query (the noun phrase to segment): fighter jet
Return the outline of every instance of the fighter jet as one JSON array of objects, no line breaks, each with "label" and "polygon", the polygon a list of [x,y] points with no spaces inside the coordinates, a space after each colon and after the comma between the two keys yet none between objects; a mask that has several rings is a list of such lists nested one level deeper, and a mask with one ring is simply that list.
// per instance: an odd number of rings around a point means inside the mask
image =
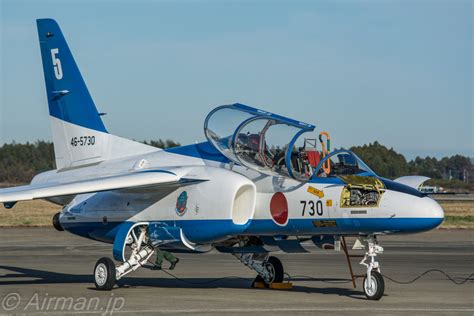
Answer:
[{"label": "fighter jet", "polygon": [[352,152],[344,149],[331,150],[329,133],[321,132],[318,137],[304,137],[316,129],[313,125],[238,103],[217,107],[208,114],[204,122],[204,133],[207,141],[169,149],[160,149],[113,135],[106,128],[89,92],[58,24],[53,19],[38,19],[37,25],[54,146],[56,169],[36,175],[30,184],[0,190],[0,202],[10,209],[19,201],[44,199],[63,206],[62,210],[52,218],[54,227],[90,239],[112,244],[113,260],[107,256],[98,260],[93,270],[96,289],[110,290],[118,280],[141,267],[149,267],[148,261],[157,250],[198,253],[215,250],[232,255],[256,273],[256,280],[268,285],[284,281],[284,268],[280,260],[269,253],[277,251],[305,252],[309,242],[321,248],[340,248],[342,238],[349,236],[356,237],[358,245],[366,250],[362,263],[366,270],[363,287],[367,299],[378,300],[384,293],[384,281],[376,256],[384,251],[376,239],[379,235],[417,233],[433,229],[443,221],[444,211],[434,200],[416,189],[427,178],[410,176],[392,181],[379,176]]}]

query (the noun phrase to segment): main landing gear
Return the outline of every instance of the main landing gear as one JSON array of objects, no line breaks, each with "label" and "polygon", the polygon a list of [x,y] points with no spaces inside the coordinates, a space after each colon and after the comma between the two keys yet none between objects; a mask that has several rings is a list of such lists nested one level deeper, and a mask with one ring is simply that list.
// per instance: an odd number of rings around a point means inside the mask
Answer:
[{"label": "main landing gear", "polygon": [[377,244],[377,240],[375,235],[371,235],[364,238],[366,252],[364,257],[360,264],[364,265],[367,269],[366,275],[363,281],[363,289],[367,299],[372,300],[379,300],[383,296],[385,287],[384,280],[382,275],[380,271],[380,267],[379,262],[376,261],[375,258],[379,253],[383,253],[383,248]]},{"label": "main landing gear", "polygon": [[254,284],[257,282],[263,282],[267,288],[273,283],[281,283],[284,278],[284,269],[282,264],[280,260],[276,257],[272,256],[268,256],[268,254],[248,253],[241,254],[233,254],[238,259],[245,265],[251,269],[257,272],[258,274],[253,283]]},{"label": "main landing gear", "polygon": [[95,285],[97,289],[104,290],[111,290],[116,282],[116,269],[114,261],[107,257],[101,257],[97,262],[94,269],[94,275]]},{"label": "main landing gear", "polygon": [[94,269],[94,277],[95,287],[100,290],[111,290],[113,287],[116,281],[131,272],[146,264],[148,260],[154,253],[154,247],[148,244],[147,232],[146,225],[145,225],[134,228],[131,232],[129,236],[127,236],[127,244],[131,248],[131,253],[128,260],[116,267],[115,264],[110,258],[104,257],[98,260]]}]

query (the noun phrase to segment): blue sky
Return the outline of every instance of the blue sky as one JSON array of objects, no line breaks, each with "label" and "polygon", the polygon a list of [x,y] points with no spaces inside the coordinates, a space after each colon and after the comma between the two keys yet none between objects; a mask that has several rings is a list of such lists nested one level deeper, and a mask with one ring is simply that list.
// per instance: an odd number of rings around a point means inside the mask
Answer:
[{"label": "blue sky", "polygon": [[51,139],[40,55],[35,22],[36,18],[51,17],[58,20],[99,110],[109,114],[103,118],[109,131],[124,137],[138,139],[171,138],[184,144],[204,140],[202,125],[207,113],[215,106],[237,102],[244,103],[317,125],[317,131],[330,131],[334,147],[345,147],[378,141],[412,158],[416,155],[440,157],[457,153],[474,156],[473,132],[473,6],[471,1],[274,1],[42,1],[0,0],[1,19],[0,56],[0,143],[33,141],[37,139]]}]

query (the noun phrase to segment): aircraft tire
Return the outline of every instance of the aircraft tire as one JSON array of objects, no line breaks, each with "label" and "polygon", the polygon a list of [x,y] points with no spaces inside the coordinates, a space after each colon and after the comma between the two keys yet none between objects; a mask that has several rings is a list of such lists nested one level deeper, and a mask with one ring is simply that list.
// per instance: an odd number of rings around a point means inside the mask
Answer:
[{"label": "aircraft tire", "polygon": [[380,300],[384,293],[384,288],[385,288],[383,276],[378,272],[376,271],[372,271],[371,274],[371,283],[370,285],[367,278],[367,274],[364,278],[363,283],[363,285],[364,292],[368,300]]},{"label": "aircraft tire", "polygon": [[116,281],[116,268],[114,262],[110,258],[106,257],[101,257],[97,262],[94,269],[94,279],[95,287],[100,290],[107,290],[107,291],[112,289]]},{"label": "aircraft tire", "polygon": [[[274,276],[270,283],[281,283],[283,281],[284,277],[284,270],[283,266],[281,262],[277,257],[271,256],[267,260],[266,264],[271,266],[273,270],[274,274]],[[269,284],[269,283],[265,282],[265,284],[268,288]]]}]

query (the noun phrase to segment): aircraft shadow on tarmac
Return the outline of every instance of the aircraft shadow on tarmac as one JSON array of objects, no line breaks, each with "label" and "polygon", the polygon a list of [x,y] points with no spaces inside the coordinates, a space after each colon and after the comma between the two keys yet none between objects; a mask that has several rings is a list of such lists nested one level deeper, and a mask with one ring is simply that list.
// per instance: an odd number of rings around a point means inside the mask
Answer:
[{"label": "aircraft shadow on tarmac", "polygon": [[[157,277],[153,278],[148,277],[130,278],[125,278],[117,281],[118,286],[122,288],[154,287],[165,288],[223,288],[246,289],[250,288],[253,279],[249,278],[243,278],[234,276],[220,279],[212,278],[181,278],[177,279],[168,277],[164,278]],[[70,274],[34,269],[0,265],[0,269],[13,272],[0,275],[0,285],[22,285],[45,284],[58,284],[75,283],[94,284],[94,279],[92,275],[80,274]],[[365,299],[364,292],[350,288],[336,287],[314,287],[300,286],[294,284],[290,291],[295,292],[329,294],[350,297],[356,299]],[[333,278],[292,278],[292,282],[298,281],[313,282],[335,285],[339,284],[342,286],[350,281],[349,279]],[[88,287],[89,290],[97,290],[93,287]]]}]

